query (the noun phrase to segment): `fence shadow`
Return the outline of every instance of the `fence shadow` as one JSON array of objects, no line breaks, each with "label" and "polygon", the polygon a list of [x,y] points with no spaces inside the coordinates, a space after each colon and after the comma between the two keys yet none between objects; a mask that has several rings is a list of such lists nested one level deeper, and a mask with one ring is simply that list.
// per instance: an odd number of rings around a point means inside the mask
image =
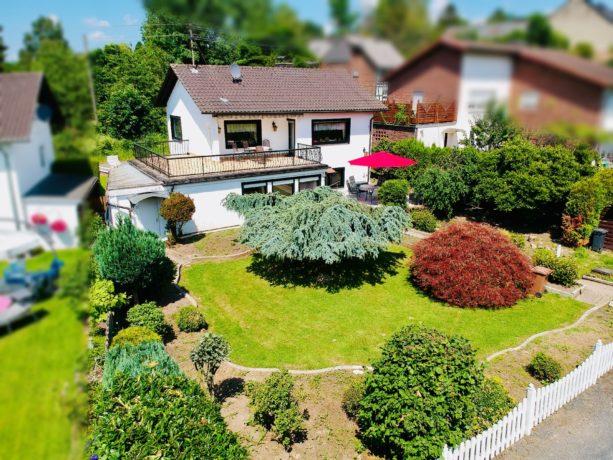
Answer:
[{"label": "fence shadow", "polygon": [[357,259],[349,259],[340,263],[332,264],[326,264],[322,262],[304,261],[282,261],[271,259],[255,254],[246,270],[264,279],[274,286],[295,287],[311,287],[324,289],[329,292],[338,292],[344,289],[353,289],[358,288],[365,284],[374,285],[383,283],[387,277],[396,275],[402,260],[407,256],[403,253],[385,251],[380,254],[378,258],[372,258],[363,260]]}]

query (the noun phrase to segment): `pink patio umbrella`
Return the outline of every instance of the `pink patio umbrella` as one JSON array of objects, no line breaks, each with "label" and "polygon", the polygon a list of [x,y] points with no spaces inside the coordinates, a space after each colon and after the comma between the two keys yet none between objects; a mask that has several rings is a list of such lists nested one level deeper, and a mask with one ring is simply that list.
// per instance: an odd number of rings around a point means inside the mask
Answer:
[{"label": "pink patio umbrella", "polygon": [[356,166],[364,166],[372,168],[398,168],[411,166],[418,163],[414,160],[396,155],[385,151],[381,151],[349,161],[350,164]]}]

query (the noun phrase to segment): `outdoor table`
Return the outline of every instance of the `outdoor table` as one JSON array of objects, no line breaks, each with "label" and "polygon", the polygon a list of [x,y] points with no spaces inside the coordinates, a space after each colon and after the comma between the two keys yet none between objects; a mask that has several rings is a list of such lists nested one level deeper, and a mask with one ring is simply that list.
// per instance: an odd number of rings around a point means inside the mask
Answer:
[{"label": "outdoor table", "polygon": [[375,190],[378,187],[374,184],[363,184],[359,186],[359,190],[367,193],[370,198],[371,204],[373,201],[373,194]]}]

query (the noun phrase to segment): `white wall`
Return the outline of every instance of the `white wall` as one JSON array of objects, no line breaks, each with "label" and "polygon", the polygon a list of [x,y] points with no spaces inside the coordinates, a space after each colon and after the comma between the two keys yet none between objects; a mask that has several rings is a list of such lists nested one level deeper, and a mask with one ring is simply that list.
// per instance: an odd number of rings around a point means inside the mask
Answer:
[{"label": "white wall", "polygon": [[[56,249],[60,249],[74,247],[78,244],[77,232],[79,224],[79,201],[74,201],[49,199],[25,198],[25,208],[28,221],[30,222],[33,215],[40,213],[47,217],[48,223],[45,227],[40,230],[52,238],[53,244]],[[49,230],[49,225],[57,220],[63,220],[67,225],[67,230],[62,233],[54,233]]]},{"label": "white wall", "polygon": [[602,129],[610,133],[613,133],[613,89],[609,89],[603,92],[602,115],[602,123],[601,125]]}]

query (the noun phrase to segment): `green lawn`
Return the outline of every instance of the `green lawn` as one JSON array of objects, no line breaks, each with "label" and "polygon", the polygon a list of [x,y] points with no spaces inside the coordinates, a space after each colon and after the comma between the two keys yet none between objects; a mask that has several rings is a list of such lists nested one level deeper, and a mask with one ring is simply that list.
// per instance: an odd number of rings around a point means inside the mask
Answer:
[{"label": "green lawn", "polygon": [[365,284],[357,288],[331,292],[319,288],[273,286],[267,281],[248,270],[252,258],[238,260],[202,263],[185,268],[182,284],[197,298],[212,329],[228,338],[232,348],[231,358],[234,362],[248,366],[267,367],[316,368],[344,364],[362,364],[371,362],[378,354],[379,347],[394,331],[411,322],[422,322],[448,333],[455,333],[468,337],[477,348],[481,357],[500,349],[518,344],[521,340],[537,332],[558,327],[576,320],[589,306],[579,302],[549,294],[540,299],[525,300],[513,307],[496,311],[455,308],[429,299],[410,284],[405,259],[401,263],[396,274],[387,276],[380,284]]},{"label": "green lawn", "polygon": [[602,253],[598,253],[586,248],[579,248],[574,250],[572,256],[578,265],[579,276],[588,275],[592,275],[591,270],[595,268],[602,267],[613,269],[613,253],[610,251],[603,251]]},{"label": "green lawn", "polygon": [[[35,310],[40,318],[35,322],[26,324],[9,334],[0,335],[0,380],[2,387],[0,394],[0,459],[68,459],[75,447],[72,425],[61,402],[62,395],[68,384],[73,381],[78,357],[87,347],[82,324],[64,300],[57,298],[52,298],[36,305]],[[47,267],[52,257],[48,253],[31,260],[29,267],[35,269]],[[63,269],[68,271],[79,255],[80,251],[64,251],[59,255],[68,265]],[[6,264],[0,262],[0,270]]]}]

